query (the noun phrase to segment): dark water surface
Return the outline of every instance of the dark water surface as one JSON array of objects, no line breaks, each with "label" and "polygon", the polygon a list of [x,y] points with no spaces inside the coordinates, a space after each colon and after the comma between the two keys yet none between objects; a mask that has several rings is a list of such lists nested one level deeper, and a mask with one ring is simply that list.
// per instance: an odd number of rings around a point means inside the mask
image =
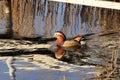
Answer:
[{"label": "dark water surface", "polygon": [[[67,38],[71,38],[74,37],[79,34],[80,35],[95,33],[96,34],[88,36],[89,40],[88,39],[86,43],[87,45],[80,48],[74,49],[63,49],[65,53],[55,53],[57,49],[56,50],[50,49],[49,49],[47,53],[46,51],[33,53],[28,53],[27,55],[23,54],[15,55],[7,55],[1,54],[0,59],[0,76],[2,80],[119,80],[120,78],[120,32],[119,34],[120,26],[120,12],[119,10],[107,9],[92,7],[82,6],[83,5],[68,4],[55,2],[51,2],[47,0],[12,0],[12,9],[13,27],[14,33],[16,37],[20,37],[24,36],[29,37],[33,37],[37,35],[44,37],[52,37],[55,31],[60,31],[64,32]],[[3,11],[4,11],[3,1],[0,1],[0,33],[4,33],[6,30],[5,25],[6,27],[5,15]]]}]

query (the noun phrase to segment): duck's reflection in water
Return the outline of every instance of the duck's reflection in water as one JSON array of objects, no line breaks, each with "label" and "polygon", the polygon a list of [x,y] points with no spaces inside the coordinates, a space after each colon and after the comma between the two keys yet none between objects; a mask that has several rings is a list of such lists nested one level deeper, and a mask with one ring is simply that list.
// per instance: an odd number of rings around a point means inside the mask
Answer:
[{"label": "duck's reflection in water", "polygon": [[85,55],[82,51],[80,47],[77,47],[73,49],[69,48],[67,48],[67,49],[60,46],[57,46],[57,48],[55,52],[54,53],[55,58],[57,58],[59,60],[64,61],[70,63],[76,64],[79,65],[83,64],[83,62],[84,61],[80,60],[86,57],[88,57],[88,55]]},{"label": "duck's reflection in water", "polygon": [[57,49],[54,54],[55,54],[55,58],[60,59],[58,60],[63,60],[66,53],[66,52],[61,46],[57,46]]}]

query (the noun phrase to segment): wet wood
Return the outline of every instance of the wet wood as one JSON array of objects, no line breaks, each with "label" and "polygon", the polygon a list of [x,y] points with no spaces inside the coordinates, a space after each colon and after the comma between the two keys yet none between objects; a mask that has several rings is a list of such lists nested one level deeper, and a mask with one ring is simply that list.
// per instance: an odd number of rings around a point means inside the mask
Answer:
[{"label": "wet wood", "polygon": [[8,39],[0,39],[0,54],[3,53],[1,54],[6,53],[22,53],[23,54],[29,52],[33,52],[40,51],[46,49],[48,49],[52,47],[52,43],[51,45],[49,44],[47,44],[47,42],[56,40],[53,38],[46,38],[40,39],[38,40],[37,38],[37,40],[25,38],[28,40],[23,39],[25,40],[20,39],[22,40]]},{"label": "wet wood", "polygon": [[107,1],[95,0],[49,0],[52,1],[63,2],[68,3],[77,4],[89,6],[99,7],[103,8],[116,9],[120,10],[120,3],[118,2]]}]

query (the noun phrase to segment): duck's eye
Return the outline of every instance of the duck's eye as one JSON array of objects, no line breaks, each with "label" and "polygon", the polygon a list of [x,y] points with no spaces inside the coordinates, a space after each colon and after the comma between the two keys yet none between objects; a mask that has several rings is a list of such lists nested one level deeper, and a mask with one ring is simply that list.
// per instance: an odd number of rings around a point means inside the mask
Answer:
[{"label": "duck's eye", "polygon": [[61,34],[57,33],[55,35],[57,36]]},{"label": "duck's eye", "polygon": [[59,34],[54,34],[57,36]]}]

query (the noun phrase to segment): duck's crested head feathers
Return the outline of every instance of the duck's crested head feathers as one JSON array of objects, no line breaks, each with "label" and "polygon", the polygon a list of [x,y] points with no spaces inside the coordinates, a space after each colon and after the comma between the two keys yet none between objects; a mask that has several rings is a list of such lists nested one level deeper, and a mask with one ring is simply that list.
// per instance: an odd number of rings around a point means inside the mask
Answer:
[{"label": "duck's crested head feathers", "polygon": [[57,39],[56,41],[57,45],[59,45],[63,44],[66,39],[66,38],[65,34],[61,31],[57,31],[55,32],[53,37]]}]

